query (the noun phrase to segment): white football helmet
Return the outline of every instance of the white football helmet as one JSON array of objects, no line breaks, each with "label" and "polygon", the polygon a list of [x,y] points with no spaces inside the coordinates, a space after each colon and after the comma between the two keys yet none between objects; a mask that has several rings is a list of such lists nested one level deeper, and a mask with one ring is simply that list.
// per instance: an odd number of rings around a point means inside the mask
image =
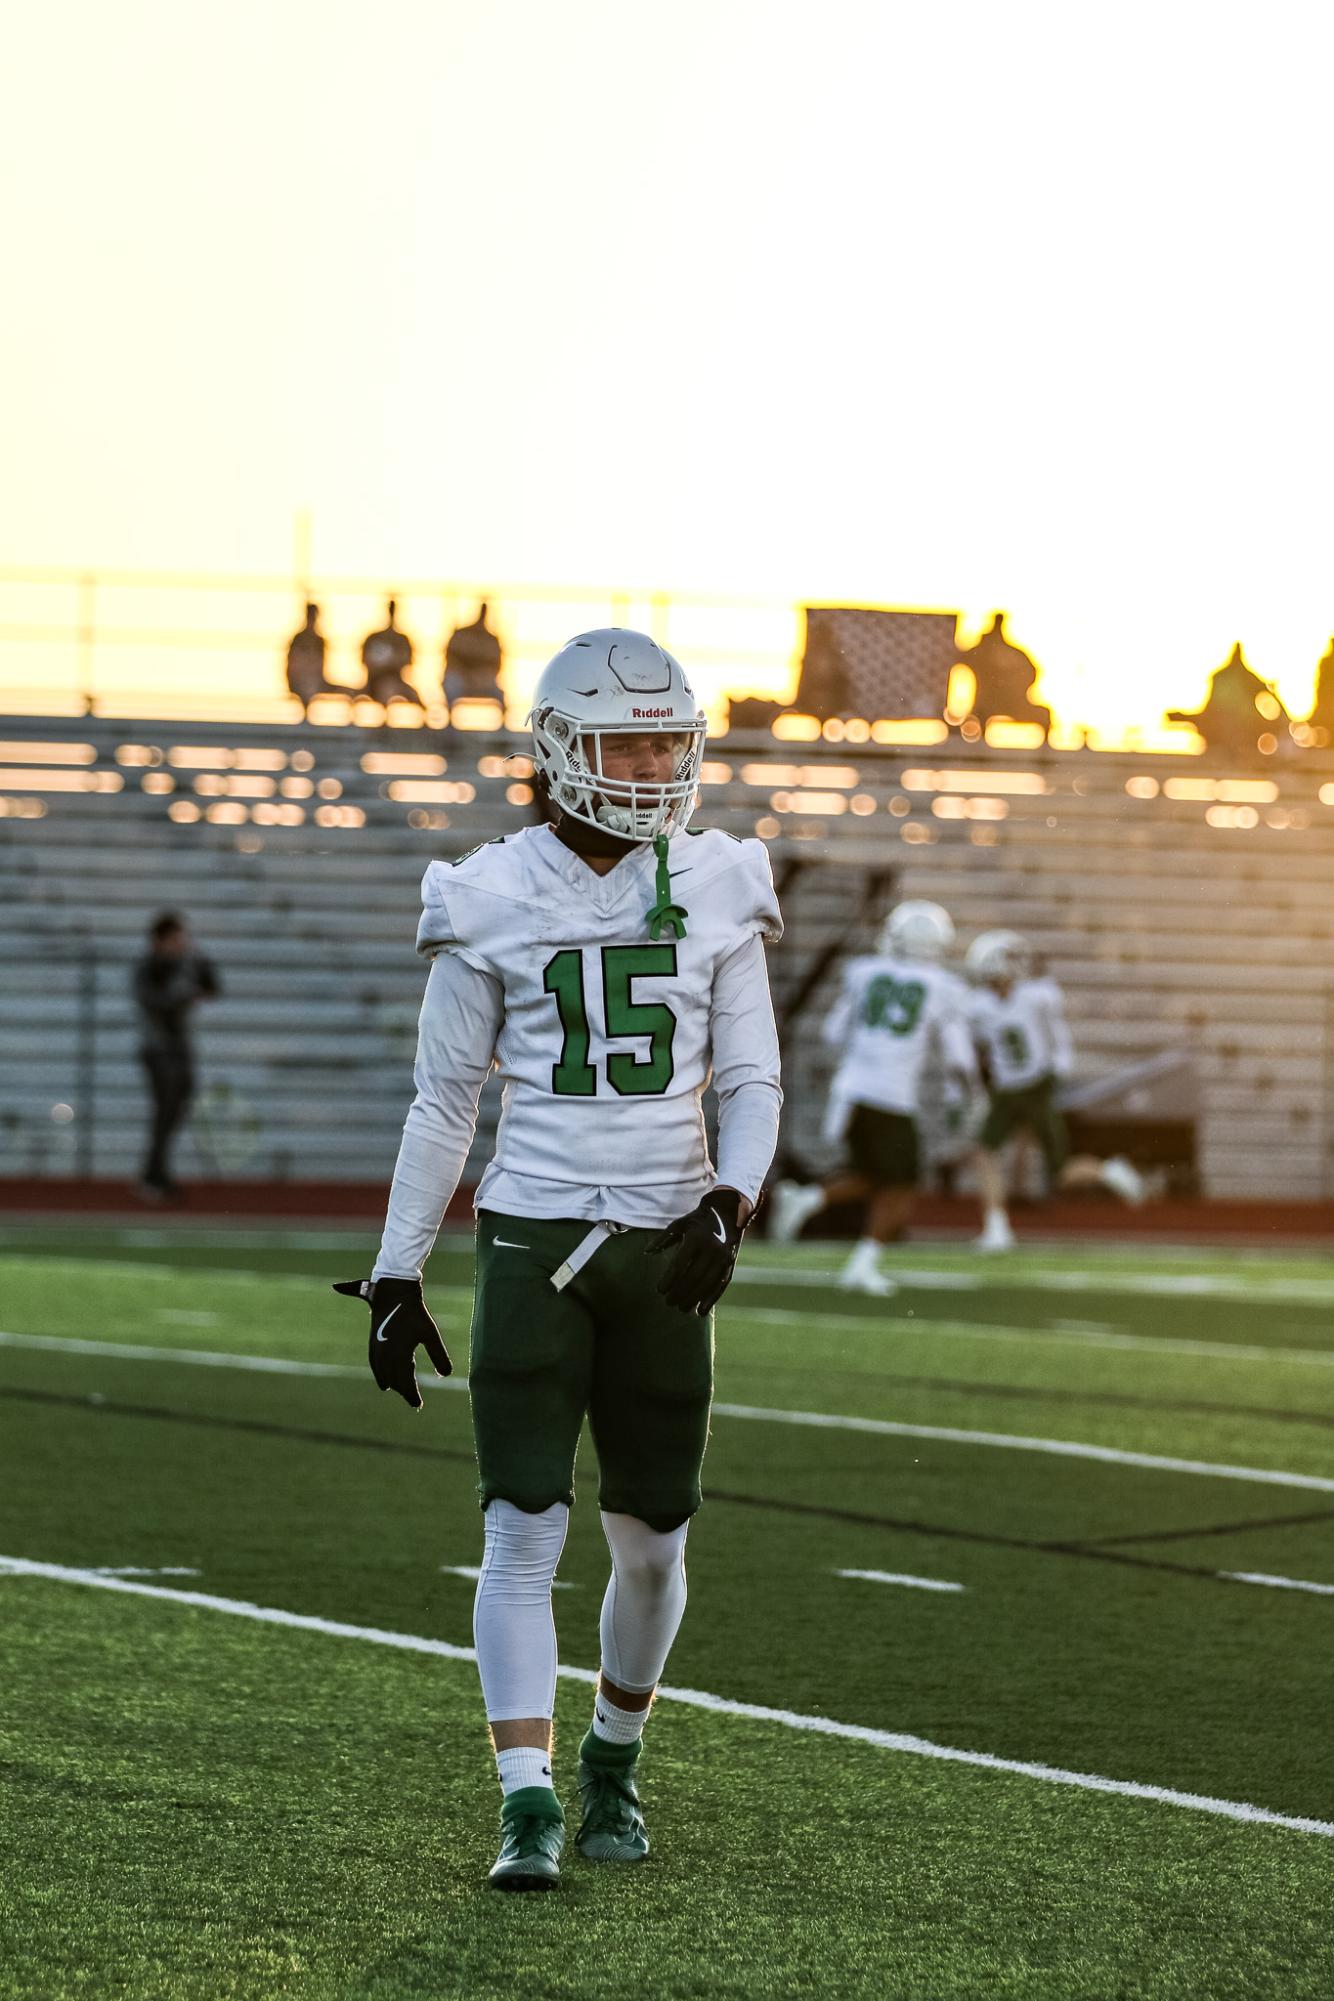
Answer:
[{"label": "white football helmet", "polygon": [[[553,657],[538,679],[528,720],[532,730],[535,761],[558,811],[634,843],[684,829],[694,808],[706,734],[706,720],[678,661],[648,636],[630,629],[604,628],[576,635]],[[661,783],[607,778],[603,769],[602,744],[610,736],[666,735],[673,748],[672,777]]]},{"label": "white football helmet", "polygon": [[882,952],[904,959],[927,962],[940,962],[952,946],[955,936],[954,925],[947,911],[941,905],[925,900],[907,900],[891,911],[882,928],[879,942]]},{"label": "white football helmet", "polygon": [[1028,977],[1031,970],[1031,947],[1022,934],[1009,930],[996,930],[980,934],[972,941],[964,957],[967,973],[980,985],[996,981],[1017,981]]}]

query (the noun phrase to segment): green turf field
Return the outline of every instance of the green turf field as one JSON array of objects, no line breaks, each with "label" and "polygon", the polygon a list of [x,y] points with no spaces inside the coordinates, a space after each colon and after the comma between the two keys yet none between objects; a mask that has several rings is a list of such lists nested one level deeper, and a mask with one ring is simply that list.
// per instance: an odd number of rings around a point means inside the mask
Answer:
[{"label": "green turf field", "polygon": [[[465,1394],[442,1385],[415,1417],[363,1374],[364,1315],[326,1287],[366,1268],[371,1244],[345,1234],[48,1228],[0,1230],[0,1669],[0,1996],[405,1996],[1327,1996],[1334,1988],[1327,1890],[1334,1864],[1334,1337],[1334,1259],[1069,1247],[981,1261],[960,1250],[914,1247],[898,1254],[903,1291],[887,1304],[840,1295],[833,1249],[752,1247],[719,1317],[718,1413],[690,1555],[690,1605],[643,1762],[653,1856],[622,1874],[569,1860],[558,1896],[507,1900],[485,1890],[499,1807],[469,1645],[479,1538]],[[561,1576],[557,1783],[570,1794],[606,1565],[589,1452]],[[427,1289],[461,1369],[466,1361],[471,1251],[453,1237],[434,1256]]]}]

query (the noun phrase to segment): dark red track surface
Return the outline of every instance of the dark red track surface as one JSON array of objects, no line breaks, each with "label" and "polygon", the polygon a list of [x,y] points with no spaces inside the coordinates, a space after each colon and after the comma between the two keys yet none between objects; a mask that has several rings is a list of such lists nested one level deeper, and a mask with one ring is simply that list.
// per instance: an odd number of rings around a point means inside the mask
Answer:
[{"label": "dark red track surface", "polygon": [[[0,1213],[161,1222],[252,1222],[259,1217],[274,1223],[354,1218],[376,1225],[383,1219],[388,1186],[380,1183],[235,1181],[187,1183],[180,1203],[147,1204],[131,1183],[99,1180],[0,1177]],[[1248,1245],[1328,1244],[1334,1249],[1334,1201],[1317,1203],[1163,1200],[1134,1211],[1109,1198],[1093,1197],[1015,1206],[1013,1220],[1018,1236]],[[914,1217],[913,1235],[970,1234],[979,1226],[976,1204],[967,1198],[922,1197]],[[448,1218],[464,1222],[470,1213],[470,1191],[460,1191],[449,1204]]]}]

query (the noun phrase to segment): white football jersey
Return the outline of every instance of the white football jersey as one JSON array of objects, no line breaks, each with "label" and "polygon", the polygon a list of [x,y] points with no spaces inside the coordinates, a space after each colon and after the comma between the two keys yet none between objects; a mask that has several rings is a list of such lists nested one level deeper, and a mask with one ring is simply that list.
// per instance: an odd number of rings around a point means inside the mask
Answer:
[{"label": "white football jersey", "polygon": [[1004,1091],[1020,1090],[1051,1076],[1061,1080],[1071,1074],[1073,1053],[1060,990],[1055,981],[1046,976],[1017,982],[1004,997],[991,987],[975,989],[968,1005],[974,1036],[984,1050],[994,1087]]},{"label": "white football jersey", "polygon": [[[487,844],[454,863],[433,862],[426,871],[417,949],[428,957],[451,951],[501,984],[504,1005],[493,1057],[504,1087],[496,1151],[477,1191],[476,1204],[525,1213],[584,1214],[575,1190],[696,1189],[694,1200],[713,1183],[701,1102],[722,1028],[716,1017],[715,979],[726,960],[757,938],[773,943],[783,932],[765,845],[711,830],[673,836],[668,851],[672,901],[685,909],[686,937],[650,939],[649,914],[656,902],[657,860],[650,845],[635,850],[601,877],[545,827],[532,827]],[[729,1054],[729,1080],[777,1083],[777,1047],[760,964],[767,1032],[748,1038],[753,1055]],[[676,1213],[676,1200],[664,1200],[665,1215]]]},{"label": "white football jersey", "polygon": [[823,1026],[823,1039],[843,1052],[832,1083],[825,1137],[838,1138],[852,1104],[859,1104],[911,1116],[918,1110],[922,1071],[929,1055],[936,1051],[947,1068],[972,1076],[976,1065],[965,1012],[966,990],[960,977],[940,966],[886,955],[853,958],[845,967],[840,995]]}]

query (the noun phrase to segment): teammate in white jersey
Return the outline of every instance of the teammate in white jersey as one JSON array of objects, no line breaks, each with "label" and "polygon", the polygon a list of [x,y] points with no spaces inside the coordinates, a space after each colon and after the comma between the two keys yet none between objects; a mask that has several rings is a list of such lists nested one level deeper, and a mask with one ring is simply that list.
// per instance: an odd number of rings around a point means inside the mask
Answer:
[{"label": "teammate in white jersey", "polygon": [[[422,1299],[421,1272],[472,1142],[479,1091],[494,1062],[505,1087],[495,1154],[477,1189],[477,1274],[469,1380],[486,1540],[473,1628],[502,1789],[502,1849],[490,1879],[500,1889],[545,1889],[557,1882],[565,1827],[550,1764],[557,1657],[550,1588],[566,1533],[580,1428],[589,1417],[600,1466],[599,1501],[613,1565],[601,1616],[602,1668],[591,1727],[579,1749],[580,1851],[587,1860],[637,1862],[649,1847],[634,1774],[644,1722],[684,1608],[687,1522],[698,1507],[712,1387],[712,1319],[773,1156],[780,1103],[778,1050],[763,950],[782,930],[764,844],[709,831],[688,834],[706,725],[678,662],[644,635],[610,628],[573,639],[539,677],[531,718],[538,785],[553,821],[427,868],[417,948],[432,961],[420,1025],[415,1083],[373,1278],[341,1287],[370,1301],[372,1371],[419,1409],[413,1357],[420,1342],[443,1373],[450,1363]],[[719,1101],[718,1164],[709,1159],[701,1100],[710,1081]]]},{"label": "teammate in white jersey", "polygon": [[965,1012],[967,995],[961,980],[940,963],[953,941],[954,927],[946,911],[935,903],[913,900],[899,905],[886,920],[877,954],[853,959],[845,967],[840,993],[822,1028],[823,1040],[843,1052],[832,1082],[823,1137],[847,1142],[848,1169],[818,1185],[779,1181],[772,1197],[771,1233],[778,1242],[793,1239],[807,1221],[835,1202],[864,1202],[863,1232],[838,1281],[843,1288],[883,1296],[897,1289],[878,1264],[882,1248],[902,1231],[910,1215],[920,1173],[917,1121],[923,1069],[933,1054],[943,1065],[953,1090],[966,1091],[977,1071]]},{"label": "teammate in white jersey", "polygon": [[1015,1241],[1006,1206],[1006,1181],[1002,1150],[1016,1133],[1030,1132],[1041,1149],[1048,1188],[1070,1189],[1101,1184],[1133,1204],[1144,1200],[1143,1181],[1123,1156],[1103,1161],[1089,1154],[1069,1158],[1066,1128],[1058,1103],[1059,1089],[1073,1071],[1073,1048],[1060,990],[1053,978],[1033,976],[1031,948],[1019,933],[1000,930],[981,934],[969,948],[965,964],[976,985],[970,1003],[970,1020],[989,1083],[990,1099],[974,1159],[985,1213],[977,1248],[990,1251],[1010,1250]]}]

